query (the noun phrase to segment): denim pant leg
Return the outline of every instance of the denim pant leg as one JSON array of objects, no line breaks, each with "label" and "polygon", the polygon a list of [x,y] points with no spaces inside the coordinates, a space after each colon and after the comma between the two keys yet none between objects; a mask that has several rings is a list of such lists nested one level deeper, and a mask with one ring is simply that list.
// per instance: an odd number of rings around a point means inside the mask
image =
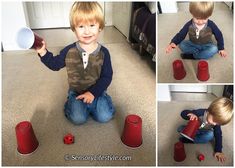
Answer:
[{"label": "denim pant leg", "polygon": [[194,56],[196,59],[208,59],[214,56],[218,51],[218,50],[217,46],[212,43],[208,43],[208,44],[201,45],[200,52]]},{"label": "denim pant leg", "polygon": [[186,40],[182,41],[179,45],[180,50],[181,48],[182,53],[187,54],[193,54],[193,56],[198,54],[200,50],[199,46],[193,43],[189,40]]},{"label": "denim pant leg", "polygon": [[183,53],[188,54],[193,54],[193,57],[196,59],[208,59],[215,55],[218,51],[218,50],[217,46],[212,43],[205,44],[201,45],[195,44],[188,40],[186,40],[182,41],[179,45],[180,50],[181,49]]},{"label": "denim pant leg", "polygon": [[[214,138],[214,135],[212,130],[198,130],[194,139],[194,143],[206,143],[210,141]],[[185,127],[185,125],[182,125],[178,127],[177,132],[180,132],[178,133],[182,132]]]},{"label": "denim pant leg", "polygon": [[107,122],[113,118],[115,112],[113,104],[110,96],[105,92],[101,95],[101,96],[96,98],[93,102],[90,107],[90,112],[92,115],[93,119],[101,123],[103,123]]},{"label": "denim pant leg", "polygon": [[76,100],[77,95],[78,96],[76,92],[70,90],[68,93],[68,99],[66,103],[65,102],[64,110],[66,118],[74,124],[79,125],[80,125],[86,122],[89,114],[87,109],[87,105],[81,100]]},{"label": "denim pant leg", "polygon": [[198,131],[195,137],[194,142],[195,143],[206,143],[210,141],[214,138],[214,135],[213,130],[198,130]]}]

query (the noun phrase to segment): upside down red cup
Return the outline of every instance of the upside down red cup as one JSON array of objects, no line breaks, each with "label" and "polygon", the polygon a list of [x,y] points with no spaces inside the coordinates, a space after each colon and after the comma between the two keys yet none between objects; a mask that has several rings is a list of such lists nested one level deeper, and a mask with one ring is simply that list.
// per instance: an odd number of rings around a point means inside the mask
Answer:
[{"label": "upside down red cup", "polygon": [[199,61],[198,66],[197,76],[198,80],[202,81],[206,81],[208,80],[210,76],[209,73],[209,69],[207,61]]},{"label": "upside down red cup", "polygon": [[173,63],[173,71],[174,77],[176,80],[180,80],[184,78],[186,76],[186,72],[184,68],[183,62],[180,60],[175,60]]},{"label": "upside down red cup", "polygon": [[25,49],[32,49],[41,48],[43,44],[42,43],[43,39],[29,28],[25,27],[22,28],[17,32],[16,41],[19,47]]},{"label": "upside down red cup", "polygon": [[139,147],[142,143],[142,119],[137,115],[128,115],[125,120],[125,123],[121,139],[124,144],[130,147]]},{"label": "upside down red cup", "polygon": [[17,145],[17,149],[19,153],[24,154],[29,154],[35,151],[39,145],[39,143],[34,133],[31,123],[27,121],[23,121],[23,122],[18,123],[15,128],[16,133]]},{"label": "upside down red cup", "polygon": [[182,142],[178,142],[174,144],[174,160],[178,162],[182,162],[181,161],[185,160],[186,156],[185,149],[184,148],[184,144]]},{"label": "upside down red cup", "polygon": [[188,124],[186,126],[180,134],[186,138],[192,141],[194,141],[194,140],[196,133],[200,126],[200,121],[198,120],[189,120]]}]

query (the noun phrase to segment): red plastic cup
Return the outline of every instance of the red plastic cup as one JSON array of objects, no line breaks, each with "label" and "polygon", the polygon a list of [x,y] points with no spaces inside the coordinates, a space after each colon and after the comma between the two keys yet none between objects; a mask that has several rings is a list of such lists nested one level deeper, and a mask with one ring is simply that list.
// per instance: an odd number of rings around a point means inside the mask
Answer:
[{"label": "red plastic cup", "polygon": [[196,133],[200,126],[200,121],[198,120],[190,120],[187,125],[180,134],[186,138],[187,138],[192,141],[194,141],[194,140]]},{"label": "red plastic cup", "polygon": [[183,62],[180,60],[175,60],[173,63],[173,69],[174,77],[176,80],[180,80],[184,78],[186,76],[186,72],[184,68]]},{"label": "red plastic cup", "polygon": [[199,61],[198,66],[197,76],[198,80],[203,81],[207,81],[209,79],[210,75],[209,74],[209,70],[207,61]]},{"label": "red plastic cup", "polygon": [[19,153],[24,154],[29,154],[35,151],[39,145],[39,143],[34,133],[31,123],[27,121],[23,121],[23,122],[18,123],[15,128],[16,133],[17,145],[18,145],[17,149]]},{"label": "red plastic cup", "polygon": [[142,119],[137,115],[128,115],[125,120],[125,123],[121,139],[124,144],[130,147],[139,147],[142,143]]},{"label": "red plastic cup", "polygon": [[16,41],[19,47],[25,49],[32,49],[41,48],[43,44],[42,43],[43,39],[29,28],[25,27],[23,28],[21,28],[18,32],[16,37]]},{"label": "red plastic cup", "polygon": [[174,144],[174,160],[178,162],[180,162],[184,160],[185,160],[186,156],[186,154],[184,148],[184,144],[182,142],[178,142]]}]

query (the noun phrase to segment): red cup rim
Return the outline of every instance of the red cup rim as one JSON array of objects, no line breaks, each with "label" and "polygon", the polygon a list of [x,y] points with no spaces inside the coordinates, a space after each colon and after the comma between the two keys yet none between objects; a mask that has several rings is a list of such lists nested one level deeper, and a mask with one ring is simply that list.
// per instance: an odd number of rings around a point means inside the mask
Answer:
[{"label": "red cup rim", "polygon": [[21,153],[17,147],[17,153],[23,156],[31,155],[36,152],[40,144],[39,143],[38,141],[38,145],[32,152],[28,153]]}]

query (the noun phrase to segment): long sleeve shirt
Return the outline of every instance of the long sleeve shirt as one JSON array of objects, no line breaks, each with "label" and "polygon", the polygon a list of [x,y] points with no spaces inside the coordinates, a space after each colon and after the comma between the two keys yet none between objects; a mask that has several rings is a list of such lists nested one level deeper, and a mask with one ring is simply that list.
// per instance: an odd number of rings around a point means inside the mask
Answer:
[{"label": "long sleeve shirt", "polygon": [[[98,79],[94,85],[90,86],[87,90],[93,94],[95,98],[99,96],[107,89],[111,82],[113,73],[111,62],[109,51],[103,46],[102,45],[100,49],[104,56],[104,59],[100,75],[99,79]],[[73,48],[76,48],[76,43],[74,43],[67,46],[63,49],[60,52],[57,56],[53,56],[53,53],[52,53],[48,51],[46,53],[42,58],[41,56],[41,61],[50,69],[54,71],[57,71],[66,66],[65,59],[69,50]]]},{"label": "long sleeve shirt", "polygon": [[221,32],[217,26],[213,21],[209,20],[208,21],[204,28],[201,30],[200,31],[198,36],[197,33],[197,29],[194,24],[192,18],[191,20],[187,22],[179,32],[175,35],[171,41],[171,43],[175,43],[177,45],[181,43],[185,38],[188,33],[189,37],[190,41],[191,41],[196,44],[205,44],[211,42],[212,42],[212,35],[214,35],[217,41],[217,45],[219,50],[223,50],[224,48],[224,41],[223,36]]}]

